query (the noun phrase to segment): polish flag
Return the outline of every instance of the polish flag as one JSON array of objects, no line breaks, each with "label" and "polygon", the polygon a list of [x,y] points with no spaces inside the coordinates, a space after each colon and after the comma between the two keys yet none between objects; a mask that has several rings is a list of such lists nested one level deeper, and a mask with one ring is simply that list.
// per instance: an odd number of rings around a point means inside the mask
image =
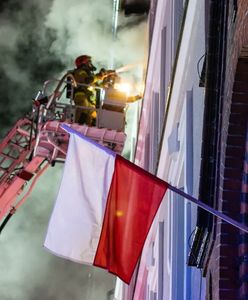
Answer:
[{"label": "polish flag", "polygon": [[64,124],[64,129],[70,133],[70,138],[63,176],[55,205],[50,220],[44,246],[55,255],[80,263],[93,265],[103,268],[116,275],[127,284],[129,284],[143,248],[148,233],[167,188],[167,183],[154,176],[108,149],[96,143]]}]

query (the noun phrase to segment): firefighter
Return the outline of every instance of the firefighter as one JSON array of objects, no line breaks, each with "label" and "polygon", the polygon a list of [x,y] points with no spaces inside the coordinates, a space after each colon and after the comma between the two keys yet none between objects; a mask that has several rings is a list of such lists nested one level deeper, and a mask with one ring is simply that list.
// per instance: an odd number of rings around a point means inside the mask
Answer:
[{"label": "firefighter", "polygon": [[[94,82],[94,71],[97,69],[93,65],[91,61],[91,57],[87,55],[82,55],[77,57],[75,61],[76,68],[70,72],[75,79],[77,85],[74,89],[73,94],[73,99],[76,106],[82,107],[86,107],[86,109],[76,108],[75,122],[82,124],[92,125],[95,121],[95,112],[94,110],[96,106],[95,103],[95,97],[94,93],[91,88],[91,86]],[[67,97],[71,97],[71,84],[69,84],[67,90]]]}]

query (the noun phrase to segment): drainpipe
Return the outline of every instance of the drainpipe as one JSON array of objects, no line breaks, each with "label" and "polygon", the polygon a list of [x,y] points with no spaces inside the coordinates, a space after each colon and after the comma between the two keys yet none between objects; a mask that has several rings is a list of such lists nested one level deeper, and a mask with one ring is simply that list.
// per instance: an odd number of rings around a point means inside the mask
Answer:
[{"label": "drainpipe", "polygon": [[[113,41],[115,41],[117,37],[118,19],[119,12],[120,8],[120,0],[113,0],[113,4],[112,19],[112,37]],[[114,69],[115,65],[114,56],[114,52],[113,54],[112,49],[110,49],[110,69]]]},{"label": "drainpipe", "polygon": [[112,24],[112,35],[114,40],[116,39],[117,35],[118,20],[118,16],[120,4],[120,0],[113,0],[113,7]]}]

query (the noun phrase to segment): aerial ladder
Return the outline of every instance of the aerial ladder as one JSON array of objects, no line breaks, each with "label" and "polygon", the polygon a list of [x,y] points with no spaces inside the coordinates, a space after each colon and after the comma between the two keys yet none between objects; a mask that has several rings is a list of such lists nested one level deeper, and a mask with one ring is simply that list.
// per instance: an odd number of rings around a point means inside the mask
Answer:
[{"label": "aerial ladder", "polygon": [[[79,85],[71,74],[67,74],[60,80],[49,80],[44,83],[42,88],[33,101],[32,110],[25,118],[19,119],[0,144],[0,217],[1,223],[0,228],[0,232],[14,213],[25,201],[31,192],[40,176],[44,173],[49,166],[54,166],[54,164],[65,161],[69,139],[69,134],[61,128],[61,124],[66,124],[86,136],[100,144],[105,146],[117,153],[121,153],[125,143],[126,135],[124,131],[125,127],[125,117],[127,105],[127,98],[126,94],[114,88],[114,84],[106,87],[94,87],[97,97],[97,106],[94,108],[76,106],[73,100],[73,89]],[[94,126],[87,124],[80,124],[76,123],[75,118],[77,110],[90,110],[94,110],[96,114],[96,121]],[[69,83],[72,90],[70,100],[65,95]],[[25,187],[30,180],[31,183],[27,192]]]}]

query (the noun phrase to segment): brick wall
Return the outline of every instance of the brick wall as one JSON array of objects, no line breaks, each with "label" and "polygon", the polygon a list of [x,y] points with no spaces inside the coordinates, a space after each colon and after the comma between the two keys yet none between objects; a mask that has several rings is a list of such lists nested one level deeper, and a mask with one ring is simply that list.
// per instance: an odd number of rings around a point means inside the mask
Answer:
[{"label": "brick wall", "polygon": [[[237,12],[235,9],[235,1],[229,1],[228,33],[226,67],[226,73],[222,113],[221,150],[220,183],[218,197],[218,209],[235,219],[239,219],[240,213],[240,202],[244,164],[246,136],[248,116],[248,9],[248,0],[241,0],[237,2]],[[248,294],[240,279],[240,272],[239,248],[240,232],[235,228],[215,218],[215,227],[216,233],[213,250],[211,254],[207,270],[208,293],[206,298],[215,300],[222,299],[248,299]],[[248,265],[244,265],[243,270],[248,270]],[[248,217],[248,205],[246,207]]]},{"label": "brick wall", "polygon": [[[239,245],[239,273],[240,285],[239,294],[241,299],[247,299],[248,291],[248,234],[243,232],[240,232]],[[246,224],[248,223],[248,127],[247,125],[245,156],[243,168],[242,184],[241,191],[241,196],[240,201],[241,199],[240,208],[240,214],[242,222]]]}]

